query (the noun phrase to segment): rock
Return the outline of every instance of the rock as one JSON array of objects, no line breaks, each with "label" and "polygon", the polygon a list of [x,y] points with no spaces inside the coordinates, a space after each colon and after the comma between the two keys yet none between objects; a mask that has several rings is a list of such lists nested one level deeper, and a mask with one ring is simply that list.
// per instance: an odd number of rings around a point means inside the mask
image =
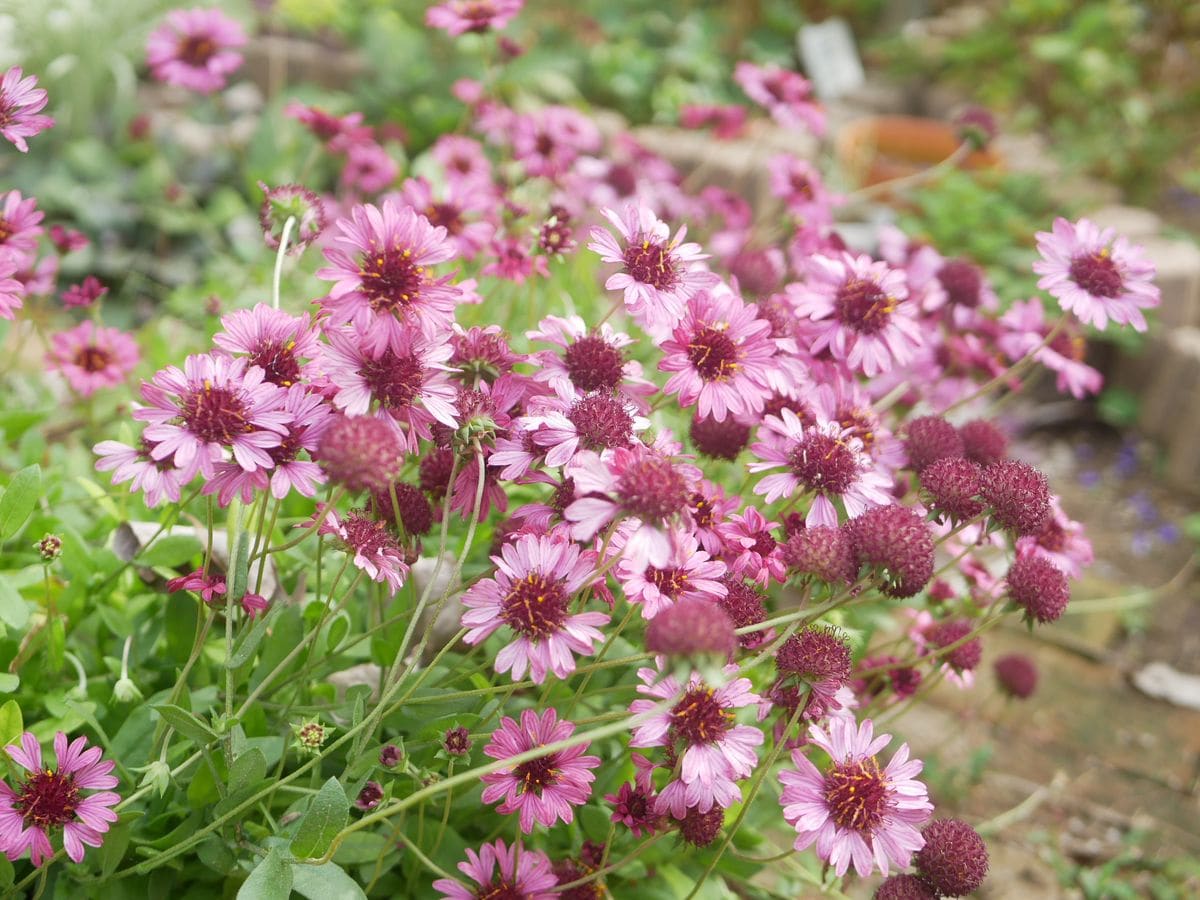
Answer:
[{"label": "rock", "polygon": [[1160,440],[1168,439],[1188,423],[1188,415],[1200,415],[1200,410],[1194,409],[1200,396],[1200,328],[1177,328],[1145,348],[1145,354],[1153,367],[1142,394],[1138,422],[1139,426],[1149,437]]},{"label": "rock", "polygon": [[1156,213],[1143,208],[1120,205],[1108,205],[1087,213],[1085,217],[1102,227],[1110,227],[1135,242],[1160,234],[1162,220]]},{"label": "rock", "polygon": [[1191,326],[1200,325],[1200,250],[1192,241],[1153,237],[1142,242],[1147,257],[1157,266],[1156,282],[1162,292],[1162,302],[1155,315],[1159,322],[1168,327]]},{"label": "rock", "polygon": [[1200,711],[1200,676],[1180,672],[1164,662],[1152,662],[1132,675],[1131,680],[1134,686],[1147,695],[1181,707]]}]

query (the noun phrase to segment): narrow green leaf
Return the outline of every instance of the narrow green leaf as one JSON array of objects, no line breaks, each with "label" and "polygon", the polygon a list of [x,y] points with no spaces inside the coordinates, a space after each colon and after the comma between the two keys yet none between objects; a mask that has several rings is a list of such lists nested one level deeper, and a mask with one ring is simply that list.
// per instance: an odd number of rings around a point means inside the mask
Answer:
[{"label": "narrow green leaf", "polygon": [[282,605],[276,604],[264,615],[258,616],[249,630],[245,631],[235,643],[233,650],[226,663],[226,667],[230,669],[236,669],[248,662],[257,650],[267,632],[282,609]]},{"label": "narrow green leaf", "polygon": [[307,811],[300,823],[296,835],[291,844],[292,853],[299,858],[316,858],[324,855],[328,850],[334,838],[348,822],[350,805],[343,788],[336,778],[331,777],[313,798]]},{"label": "narrow green leaf", "polygon": [[39,466],[35,464],[18,471],[13,477],[0,499],[0,540],[8,539],[18,531],[33,510],[41,490],[41,471]]},{"label": "narrow green leaf", "polygon": [[0,621],[15,629],[23,629],[29,620],[29,605],[19,593],[7,574],[0,576]]},{"label": "narrow green leaf", "polygon": [[240,888],[237,894],[237,900],[287,900],[291,892],[293,881],[293,873],[292,868],[277,848],[271,848]]},{"label": "narrow green leaf", "polygon": [[167,704],[153,706],[165,723],[173,728],[181,735],[204,747],[218,739],[218,735],[196,715],[175,705]]},{"label": "narrow green leaf", "polygon": [[234,555],[232,559],[229,599],[234,602],[240,602],[246,593],[249,567],[250,535],[248,531],[242,531],[238,536]]},{"label": "narrow green leaf", "polygon": [[343,613],[339,613],[330,624],[327,636],[327,653],[334,654],[348,633],[350,628],[350,617]]}]

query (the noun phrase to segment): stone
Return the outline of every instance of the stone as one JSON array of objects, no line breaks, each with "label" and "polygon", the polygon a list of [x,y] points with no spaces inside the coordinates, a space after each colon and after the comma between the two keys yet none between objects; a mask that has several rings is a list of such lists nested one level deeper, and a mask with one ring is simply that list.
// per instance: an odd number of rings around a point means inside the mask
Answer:
[{"label": "stone", "polygon": [[1151,210],[1117,204],[1104,206],[1087,213],[1084,216],[1101,227],[1112,227],[1117,233],[1125,236],[1135,243],[1159,234],[1162,226],[1162,219]]},{"label": "stone", "polygon": [[1136,243],[1141,243],[1147,256],[1157,267],[1156,282],[1162,294],[1162,303],[1154,314],[1160,323],[1171,328],[1200,325],[1200,250],[1193,241],[1152,236],[1147,239]]},{"label": "stone", "polygon": [[1200,328],[1177,328],[1143,349],[1153,362],[1154,367],[1141,396],[1138,424],[1145,434],[1153,439],[1166,440],[1189,424],[1188,415],[1200,415],[1200,410],[1195,409],[1200,392]]}]

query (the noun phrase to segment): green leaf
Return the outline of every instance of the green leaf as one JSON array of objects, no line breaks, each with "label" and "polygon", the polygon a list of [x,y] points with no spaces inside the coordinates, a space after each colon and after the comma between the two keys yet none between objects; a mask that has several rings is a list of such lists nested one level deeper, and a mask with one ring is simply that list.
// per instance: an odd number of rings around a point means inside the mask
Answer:
[{"label": "green leaf", "polygon": [[337,864],[331,862],[316,866],[294,866],[294,891],[311,900],[365,900],[366,896],[361,887],[348,876]]},{"label": "green leaf", "polygon": [[204,747],[218,739],[218,735],[196,715],[175,705],[167,704],[153,706],[165,723],[173,728],[181,735]]},{"label": "green leaf", "polygon": [[197,855],[203,865],[222,875],[227,875],[236,869],[236,858],[224,841],[216,835],[212,835],[196,847]]},{"label": "green leaf", "polygon": [[264,615],[257,616],[250,630],[245,631],[235,644],[232,652],[226,662],[226,667],[230,669],[236,669],[248,662],[253,656],[267,632],[278,616],[283,607],[277,603]]},{"label": "green leaf", "polygon": [[9,673],[0,673],[0,693],[12,693],[19,687],[20,679],[18,675]]},{"label": "green leaf", "polygon": [[101,865],[102,874],[106,877],[116,871],[124,857],[131,840],[131,833],[132,821],[126,821],[114,825],[105,836],[99,854]]},{"label": "green leaf", "polygon": [[237,894],[237,900],[287,900],[291,892],[293,881],[293,873],[292,868],[276,848],[271,848],[240,888]]},{"label": "green leaf", "polygon": [[229,774],[228,782],[230,794],[234,794],[253,786],[266,777],[267,762],[262,750],[253,747],[237,757],[234,761]]},{"label": "green leaf", "polygon": [[0,499],[0,540],[8,539],[18,531],[33,510],[41,490],[41,471],[39,466],[35,464],[18,471],[13,477]]},{"label": "green leaf", "polygon": [[14,700],[9,700],[0,707],[0,747],[7,746],[16,742],[24,730],[22,713],[19,704]]},{"label": "green leaf", "polygon": [[330,624],[327,636],[327,653],[334,654],[348,633],[350,628],[350,621],[349,617],[343,613],[339,613]]},{"label": "green leaf", "polygon": [[0,577],[0,621],[15,629],[23,629],[29,618],[29,605],[19,593],[6,573]]},{"label": "green leaf", "polygon": [[314,796],[307,812],[301,821],[296,835],[291,844],[292,853],[299,858],[316,858],[324,855],[328,850],[334,838],[348,822],[350,805],[343,788],[336,778],[331,777]]},{"label": "green leaf", "polygon": [[111,519],[118,520],[122,517],[116,505],[103,488],[89,478],[82,476],[77,476],[75,480],[84,490]]},{"label": "green leaf", "polygon": [[199,540],[189,535],[168,535],[157,540],[148,547],[142,549],[137,558],[143,565],[150,566],[175,567],[186,563],[202,552],[203,548]]},{"label": "green leaf", "polygon": [[234,555],[232,559],[231,575],[229,583],[229,599],[235,602],[240,602],[246,593],[249,568],[250,532],[243,531],[238,535]]}]

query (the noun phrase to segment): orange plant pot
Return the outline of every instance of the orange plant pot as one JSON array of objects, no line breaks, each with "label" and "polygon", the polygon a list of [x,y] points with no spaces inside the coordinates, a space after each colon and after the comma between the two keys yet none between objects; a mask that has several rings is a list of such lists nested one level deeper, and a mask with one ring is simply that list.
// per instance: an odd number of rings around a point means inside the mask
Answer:
[{"label": "orange plant pot", "polygon": [[[861,186],[871,186],[895,179],[910,176],[943,162],[953,154],[960,144],[954,126],[939,120],[902,116],[882,116],[857,120],[842,128],[836,140],[836,150],[840,165],[849,178]],[[1002,167],[1002,158],[991,149],[970,153],[959,165],[966,169],[998,169]]]}]

